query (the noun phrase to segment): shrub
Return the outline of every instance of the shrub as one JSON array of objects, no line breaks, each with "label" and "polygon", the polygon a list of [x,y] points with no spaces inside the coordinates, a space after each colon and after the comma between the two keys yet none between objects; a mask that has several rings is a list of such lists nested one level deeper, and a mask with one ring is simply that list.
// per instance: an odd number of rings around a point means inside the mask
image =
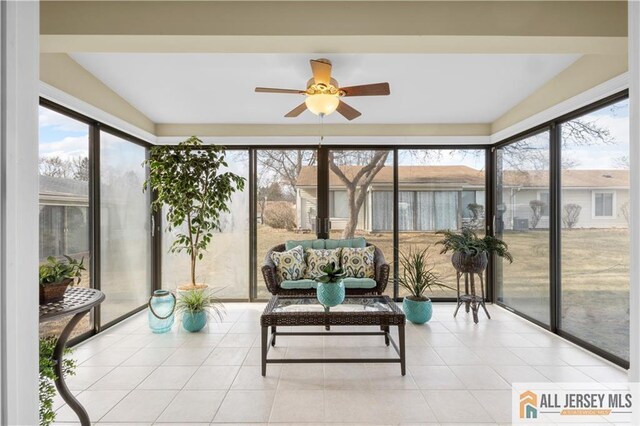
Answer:
[{"label": "shrub", "polygon": [[531,209],[532,209],[531,226],[534,230],[536,228],[541,218],[543,210],[546,206],[545,202],[541,200],[531,200],[529,204]]},{"label": "shrub", "polygon": [[564,213],[562,219],[564,225],[569,229],[573,229],[576,224],[577,224],[579,220],[579,216],[582,208],[580,205],[571,203],[564,206]]},{"label": "shrub", "polygon": [[291,204],[287,202],[273,202],[267,204],[264,213],[264,223],[273,228],[279,229],[294,230],[296,227],[295,211]]}]

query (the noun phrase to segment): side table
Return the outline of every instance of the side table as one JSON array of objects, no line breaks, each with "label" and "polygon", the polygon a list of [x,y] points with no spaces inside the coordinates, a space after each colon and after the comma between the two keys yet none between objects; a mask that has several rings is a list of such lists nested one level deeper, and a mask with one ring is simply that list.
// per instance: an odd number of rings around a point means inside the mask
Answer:
[{"label": "side table", "polygon": [[40,305],[39,310],[39,322],[42,323],[60,319],[63,317],[73,315],[71,319],[58,337],[53,356],[54,360],[56,377],[55,384],[60,395],[64,400],[73,410],[77,414],[82,426],[90,426],[90,420],[88,414],[84,408],[69,390],[65,382],[62,370],[62,361],[67,340],[75,327],[83,317],[94,307],[103,302],[105,295],[101,291],[89,288],[69,287],[65,293],[63,301],[54,302]]}]

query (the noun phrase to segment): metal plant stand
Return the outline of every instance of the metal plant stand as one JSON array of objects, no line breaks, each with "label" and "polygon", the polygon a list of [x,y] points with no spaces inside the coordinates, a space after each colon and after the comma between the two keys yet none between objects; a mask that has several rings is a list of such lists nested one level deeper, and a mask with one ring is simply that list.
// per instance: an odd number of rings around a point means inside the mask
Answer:
[{"label": "metal plant stand", "polygon": [[58,337],[53,356],[55,365],[54,367],[56,375],[55,385],[60,395],[64,400],[73,410],[77,415],[82,426],[90,426],[91,422],[85,409],[69,390],[65,382],[62,370],[62,364],[66,343],[73,330],[82,318],[95,306],[99,305],[105,298],[105,294],[98,290],[87,288],[69,287],[66,292],[63,300],[40,305],[39,310],[39,321],[42,323],[60,319],[65,316],[74,315]]},{"label": "metal plant stand", "polygon": [[[456,271],[457,287],[457,306],[453,316],[456,316],[460,307],[464,302],[465,306],[465,311],[468,313],[471,309],[473,317],[474,323],[478,324],[478,313],[479,307],[482,307],[489,319],[491,318],[485,304],[484,287],[482,275],[482,272],[478,273],[477,274],[480,280],[481,296],[476,295],[474,273]],[[461,295],[460,279],[464,274],[465,289],[465,293]]]}]

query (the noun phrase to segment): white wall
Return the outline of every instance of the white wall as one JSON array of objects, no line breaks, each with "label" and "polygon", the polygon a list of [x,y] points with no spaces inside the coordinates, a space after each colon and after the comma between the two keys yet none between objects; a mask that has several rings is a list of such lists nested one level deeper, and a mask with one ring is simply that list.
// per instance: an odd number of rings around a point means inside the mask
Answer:
[{"label": "white wall", "polygon": [[0,233],[2,244],[0,248],[0,320],[1,408],[2,416],[0,423],[12,425],[33,425],[38,423],[38,300],[37,277],[38,255],[38,66],[39,56],[39,3],[34,1],[11,1],[3,0],[0,7],[1,52],[0,75],[1,82],[0,97],[0,180]]}]

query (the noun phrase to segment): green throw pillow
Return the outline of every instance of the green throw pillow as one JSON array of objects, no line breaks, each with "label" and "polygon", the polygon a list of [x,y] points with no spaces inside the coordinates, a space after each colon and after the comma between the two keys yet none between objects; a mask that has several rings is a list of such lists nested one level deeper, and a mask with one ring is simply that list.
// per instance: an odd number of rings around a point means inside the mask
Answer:
[{"label": "green throw pillow", "polygon": [[296,280],[304,278],[305,267],[304,252],[302,246],[296,246],[290,250],[282,252],[272,252],[271,256],[273,261],[276,266],[276,273],[279,282],[287,280]]},{"label": "green throw pillow", "polygon": [[316,249],[308,248],[305,250],[306,258],[306,266],[305,278],[310,279],[314,279],[325,274],[320,270],[328,264],[333,262],[337,267],[340,263],[340,258],[341,248],[331,250],[325,249]]},{"label": "green throw pillow", "polygon": [[375,278],[375,272],[374,259],[375,247],[373,246],[362,248],[343,248],[341,255],[341,265],[347,277],[362,278]]}]

